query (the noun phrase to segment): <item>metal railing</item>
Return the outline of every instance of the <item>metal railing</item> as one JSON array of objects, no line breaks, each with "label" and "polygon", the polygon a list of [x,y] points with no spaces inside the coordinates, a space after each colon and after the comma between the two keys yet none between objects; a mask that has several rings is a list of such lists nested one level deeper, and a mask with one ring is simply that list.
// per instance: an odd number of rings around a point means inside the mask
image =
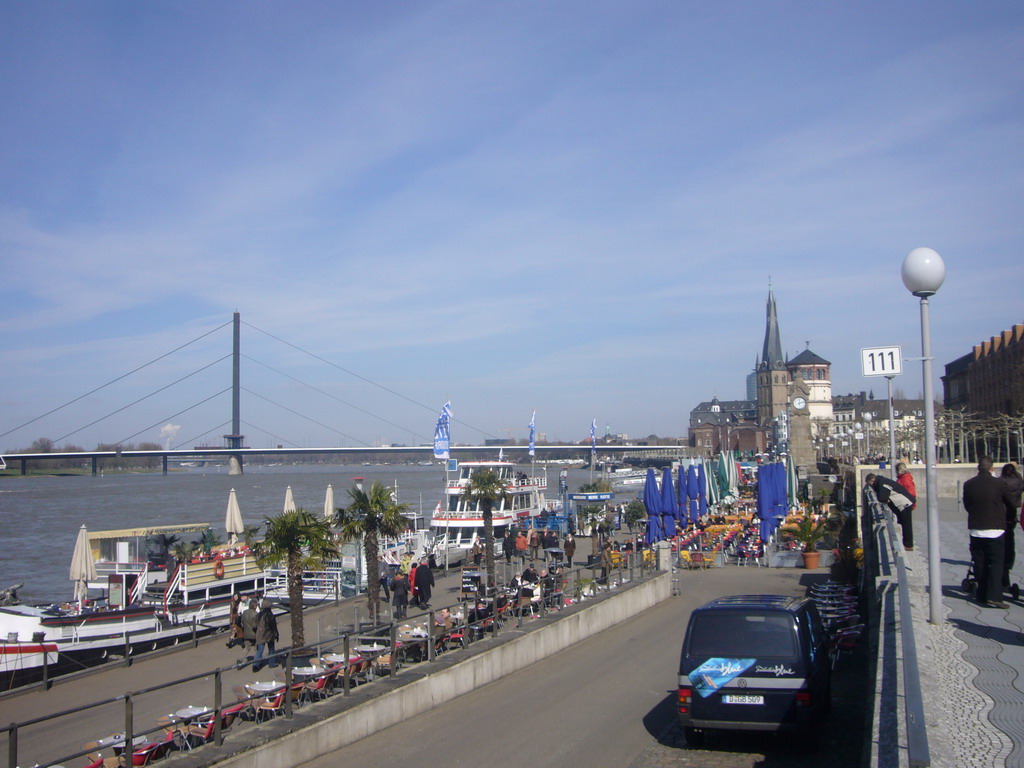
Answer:
[{"label": "metal railing", "polygon": [[899,629],[902,654],[902,677],[904,696],[907,759],[911,768],[924,768],[931,764],[929,743],[924,713],[923,700],[909,587],[909,582],[901,540],[892,513],[884,503],[879,502],[873,489],[868,488],[865,492],[865,500],[872,517],[873,539],[877,548],[876,556],[887,555],[890,562],[895,564],[895,584],[897,592],[896,612],[899,618]]},{"label": "metal railing", "polygon": [[[388,657],[385,677],[396,677],[403,663],[434,663],[439,653],[462,649],[487,638],[496,638],[511,623],[520,628],[528,614],[541,619],[564,607],[566,599],[585,600],[649,575],[641,553],[633,553],[616,568],[604,568],[598,562],[562,573],[551,589],[533,585],[540,594],[530,597],[521,586],[515,593],[499,589],[497,595],[483,596],[493,607],[491,613],[473,615],[477,599],[466,598],[437,609],[414,613],[405,618],[364,626],[356,613],[351,630],[341,631],[336,627],[337,636],[298,648],[287,648],[262,657],[259,665],[274,666],[283,661],[283,682],[274,692],[285,691],[280,711],[290,720],[299,688],[293,673],[296,657],[305,660],[338,651],[345,661],[338,663],[337,678],[341,680],[340,695],[348,697],[355,679],[352,671],[364,662],[353,662],[352,652],[361,640],[382,643],[378,658]],[[63,733],[59,720],[101,707],[120,704],[120,711],[110,725],[115,738],[107,745],[123,747],[126,765],[130,765],[136,737],[164,734],[164,739],[147,738],[147,743],[165,744],[176,724],[173,715],[164,716],[154,727],[137,730],[136,709],[140,698],[154,693],[167,701],[169,689],[211,677],[213,705],[199,714],[215,717],[210,742],[219,747],[223,742],[223,717],[226,707],[266,698],[266,692],[233,697],[225,707],[223,674],[255,664],[255,658],[247,658],[235,664],[201,672],[167,682],[0,727],[8,741],[8,768],[19,767],[19,736],[26,728],[44,724],[55,733]],[[38,768],[48,768],[89,755],[95,748],[83,749],[33,764]],[[404,637],[400,626],[418,619],[425,620],[426,636]],[[458,617],[448,629],[436,623],[441,610],[447,609]],[[372,682],[382,667],[371,663],[363,681]],[[193,748],[175,737],[175,749]],[[126,663],[130,663],[130,655],[126,649]]]}]

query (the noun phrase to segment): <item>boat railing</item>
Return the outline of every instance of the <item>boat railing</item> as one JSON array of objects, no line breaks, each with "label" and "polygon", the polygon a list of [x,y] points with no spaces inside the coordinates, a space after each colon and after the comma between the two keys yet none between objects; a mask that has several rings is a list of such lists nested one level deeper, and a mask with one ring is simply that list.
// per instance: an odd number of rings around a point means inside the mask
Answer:
[{"label": "boat railing", "polygon": [[142,602],[142,598],[148,586],[149,574],[148,564],[144,562],[129,596],[129,604],[138,604]]},{"label": "boat railing", "polygon": [[184,569],[184,565],[179,563],[176,567],[173,576],[168,580],[167,585],[164,591],[163,602],[163,608],[165,613],[169,611],[169,604],[174,593],[181,588]]}]

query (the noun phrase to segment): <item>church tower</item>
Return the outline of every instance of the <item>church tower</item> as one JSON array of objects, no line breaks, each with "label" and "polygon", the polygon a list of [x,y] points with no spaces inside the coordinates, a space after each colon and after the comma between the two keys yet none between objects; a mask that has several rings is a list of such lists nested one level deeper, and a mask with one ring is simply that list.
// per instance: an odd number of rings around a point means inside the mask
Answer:
[{"label": "church tower", "polygon": [[782,352],[777,313],[773,292],[770,287],[766,311],[766,327],[762,351],[757,367],[757,417],[759,425],[766,426],[787,406],[790,375]]}]

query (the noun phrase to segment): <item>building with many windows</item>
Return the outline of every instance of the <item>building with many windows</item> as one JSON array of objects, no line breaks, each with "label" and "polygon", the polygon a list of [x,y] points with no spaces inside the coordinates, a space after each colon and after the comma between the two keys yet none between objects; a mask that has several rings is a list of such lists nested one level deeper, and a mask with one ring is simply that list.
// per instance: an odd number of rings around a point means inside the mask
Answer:
[{"label": "building with many windows", "polygon": [[974,346],[972,351],[946,365],[943,381],[945,407],[989,416],[1012,415],[1024,412],[1024,324],[1016,324],[1012,327]]}]

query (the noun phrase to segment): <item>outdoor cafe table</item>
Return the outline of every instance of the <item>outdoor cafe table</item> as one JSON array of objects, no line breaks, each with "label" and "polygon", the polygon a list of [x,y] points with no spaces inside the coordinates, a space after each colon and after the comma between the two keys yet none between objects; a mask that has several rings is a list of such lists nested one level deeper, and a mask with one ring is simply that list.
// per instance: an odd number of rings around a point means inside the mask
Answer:
[{"label": "outdoor cafe table", "polygon": [[[124,749],[125,736],[123,732],[119,732],[102,738],[96,741],[95,746],[95,750],[100,750],[110,747],[114,749],[115,754],[119,754]],[[133,746],[140,746],[147,743],[147,736],[136,736],[133,740]]]},{"label": "outdoor cafe table", "polygon": [[361,655],[371,659],[384,653],[388,649],[388,645],[380,645],[375,644],[371,645],[367,645],[357,646],[354,650]]},{"label": "outdoor cafe table", "polygon": [[[345,662],[346,660],[345,656],[340,654],[330,653],[322,657],[323,661],[333,664],[337,664]],[[350,655],[347,660],[350,665],[363,659],[358,655]]]},{"label": "outdoor cafe table", "polygon": [[313,666],[296,666],[292,668],[293,676],[302,678],[315,676],[324,672],[324,671],[321,667]]},{"label": "outdoor cafe table", "polygon": [[285,684],[274,681],[270,681],[268,682],[255,682],[247,684],[248,688],[258,693],[265,694],[283,688]]}]

